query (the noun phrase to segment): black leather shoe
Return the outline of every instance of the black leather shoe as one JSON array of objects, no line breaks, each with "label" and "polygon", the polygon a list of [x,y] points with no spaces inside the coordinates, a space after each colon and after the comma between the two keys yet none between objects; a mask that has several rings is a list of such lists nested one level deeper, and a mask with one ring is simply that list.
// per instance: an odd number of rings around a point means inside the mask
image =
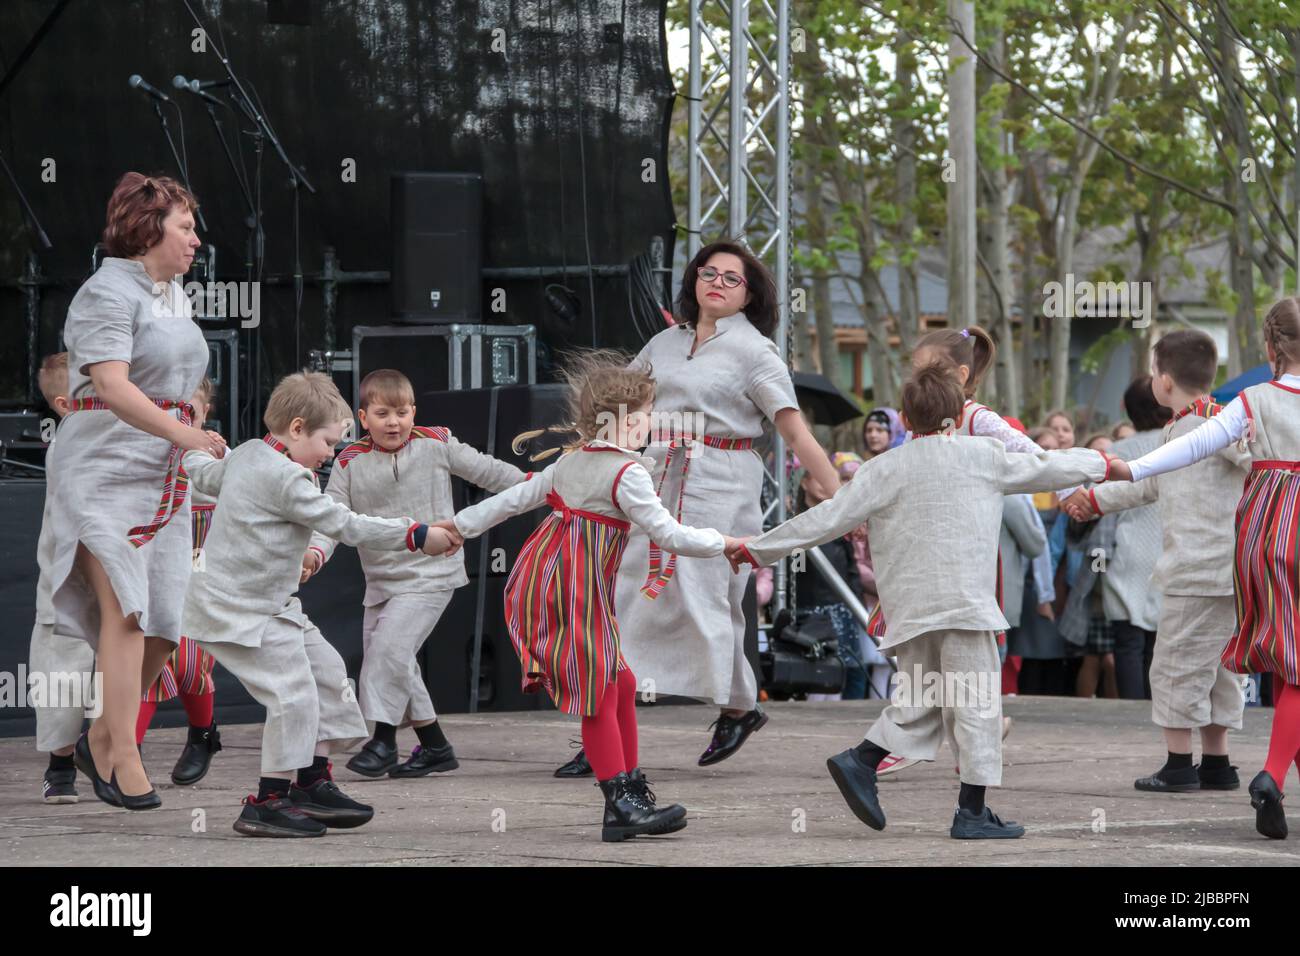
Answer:
[{"label": "black leather shoe", "polygon": [[137,811],[148,810],[161,807],[162,801],[156,790],[152,788],[144,794],[132,796],[121,792],[114,773],[110,782],[121,801],[121,806],[128,810]]},{"label": "black leather shoe", "polygon": [[1200,791],[1202,784],[1196,768],[1191,766],[1174,770],[1163,768],[1152,775],[1136,780],[1134,786],[1138,791],[1172,793],[1191,792]]},{"label": "black leather shoe", "polygon": [[1023,836],[1026,828],[1011,821],[1003,821],[986,806],[979,815],[960,807],[955,813],[949,836],[955,839],[1015,839]]},{"label": "black leather shoe", "polygon": [[1248,789],[1251,799],[1251,805],[1256,809],[1256,829],[1260,834],[1273,839],[1286,839],[1288,835],[1288,828],[1282,804],[1283,795],[1273,777],[1266,771],[1261,771],[1252,781]]},{"label": "black leather shoe", "polygon": [[628,786],[642,801],[652,808],[665,811],[679,822],[670,829],[661,832],[667,833],[682,829],[686,826],[686,809],[678,804],[671,804],[665,807],[658,807],[656,795],[652,791],[646,778],[639,768],[634,768],[628,772]]},{"label": "black leather shoe", "polygon": [[171,774],[172,783],[181,786],[189,786],[197,783],[206,775],[209,769],[212,755],[223,749],[215,721],[207,728],[189,727],[187,742]]},{"label": "black leather shoe", "polygon": [[555,770],[554,776],[558,778],[575,778],[591,776],[594,772],[585,754],[585,749],[579,749],[576,755],[569,761]]},{"label": "black leather shoe", "polygon": [[1222,791],[1239,789],[1241,785],[1236,766],[1223,767],[1207,770],[1203,764],[1197,766],[1201,790],[1218,790]]},{"label": "black leather shoe", "polygon": [[713,725],[715,729],[710,745],[697,761],[700,766],[707,766],[721,762],[737,752],[749,736],[763,727],[768,721],[768,716],[760,708],[756,708],[737,718],[722,714]]},{"label": "black leather shoe", "polygon": [[102,801],[114,807],[123,807],[121,796],[112,782],[103,780],[98,774],[94,764],[88,740],[88,735],[83,733],[74,748],[74,765],[91,780],[93,792]]},{"label": "black leather shoe", "polygon": [[442,747],[430,748],[418,746],[413,750],[409,759],[391,769],[387,774],[393,778],[409,778],[426,776],[431,773],[451,771],[459,767],[452,745],[448,744]]},{"label": "black leather shoe", "polygon": [[362,804],[350,798],[327,776],[306,787],[301,787],[295,782],[290,785],[289,799],[293,806],[307,816],[331,828],[348,829],[358,827],[370,821],[375,813],[372,806]]},{"label": "black leather shoe", "polygon": [[376,739],[372,739],[365,744],[360,752],[352,757],[346,765],[349,770],[364,776],[374,778],[384,776],[398,764],[396,747]]},{"label": "black leather shoe", "polygon": [[597,783],[606,798],[601,839],[606,842],[618,842],[640,835],[658,835],[680,830],[686,825],[684,809],[679,807],[660,809],[647,802],[639,793],[639,787],[633,786],[627,773],[620,773],[613,779]]},{"label": "black leather shoe", "polygon": [[855,750],[849,749],[828,759],[827,767],[843,798],[856,817],[870,828],[879,831],[885,828],[886,819],[878,798],[876,770],[863,762]]},{"label": "black leather shoe", "polygon": [[283,794],[275,794],[260,802],[251,794],[243,800],[244,808],[233,827],[236,831],[248,836],[289,838],[323,836],[326,832],[326,825],[308,817]]}]

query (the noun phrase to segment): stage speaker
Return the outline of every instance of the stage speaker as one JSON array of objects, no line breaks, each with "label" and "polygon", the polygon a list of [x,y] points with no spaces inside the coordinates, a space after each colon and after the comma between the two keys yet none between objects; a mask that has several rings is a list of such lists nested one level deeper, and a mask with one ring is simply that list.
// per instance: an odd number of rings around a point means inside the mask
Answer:
[{"label": "stage speaker", "polygon": [[391,289],[393,313],[398,321],[421,324],[481,322],[481,279],[483,236],[483,179],[478,174],[403,172],[394,174],[391,183],[391,218],[393,242]]}]

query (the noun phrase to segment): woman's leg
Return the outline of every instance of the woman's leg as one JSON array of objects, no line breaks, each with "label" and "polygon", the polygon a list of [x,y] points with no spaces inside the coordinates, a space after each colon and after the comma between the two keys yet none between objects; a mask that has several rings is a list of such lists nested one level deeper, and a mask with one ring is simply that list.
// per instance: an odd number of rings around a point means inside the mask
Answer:
[{"label": "woman's leg", "polygon": [[630,771],[638,767],[638,731],[635,710],[637,683],[632,671],[628,668],[618,672],[615,686],[618,694],[616,715],[625,771]]},{"label": "woman's leg", "polygon": [[1075,691],[1075,697],[1092,698],[1096,692],[1101,669],[1101,664],[1099,656],[1094,654],[1087,654],[1083,659],[1077,677]]},{"label": "woman's leg", "polygon": [[90,742],[96,768],[103,779],[110,780],[116,774],[119,788],[125,796],[140,796],[150,791],[151,787],[135,742],[135,728],[142,696],[141,680],[144,663],[144,637],[134,617],[125,618],[107,574],[97,559],[83,545],[79,545],[77,561],[98,601],[101,618],[97,664],[103,675],[103,714],[92,724]]},{"label": "woman's leg", "polygon": [[1291,764],[1300,760],[1300,687],[1287,684],[1279,677],[1274,675],[1275,707],[1267,759],[1264,768],[1276,782],[1279,790],[1284,790],[1286,778]]}]

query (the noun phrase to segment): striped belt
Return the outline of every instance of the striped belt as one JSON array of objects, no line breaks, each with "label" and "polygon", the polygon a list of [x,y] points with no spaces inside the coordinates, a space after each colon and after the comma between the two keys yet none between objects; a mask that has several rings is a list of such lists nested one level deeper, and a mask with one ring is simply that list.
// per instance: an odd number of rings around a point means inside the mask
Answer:
[{"label": "striped belt", "polygon": [[[669,553],[666,563],[661,549],[652,539],[649,545],[649,562],[647,578],[640,591],[650,599],[657,598],[675,574],[677,555]],[[674,438],[668,444],[668,454],[656,493],[661,494],[663,485],[679,449],[687,449],[696,440],[701,441],[708,447],[726,451],[743,451],[753,448],[753,438],[720,438],[706,435],[696,439],[689,437]],[[684,493],[691,455],[685,454],[675,514],[676,522],[681,523]]]},{"label": "striped belt", "polygon": [[[129,540],[134,547],[138,548],[149,542],[169,522],[171,518],[184,504],[188,488],[188,479],[181,465],[181,452],[179,446],[172,445],[168,458],[159,507],[151,523],[131,528],[128,532]],[[164,410],[180,409],[180,422],[186,425],[192,424],[193,408],[188,402],[160,399],[150,399],[155,405]],[[98,398],[82,398],[71,402],[70,412],[85,410],[111,410],[107,404]]]},{"label": "striped belt", "polygon": [[630,528],[630,523],[610,516],[580,509],[570,508],[556,492],[552,491],[546,495],[546,502],[565,519],[576,516],[621,530],[626,531]]},{"label": "striped belt", "polygon": [[1300,471],[1300,461],[1272,460],[1257,460],[1252,463],[1252,471],[1272,470],[1287,471],[1295,473]]}]

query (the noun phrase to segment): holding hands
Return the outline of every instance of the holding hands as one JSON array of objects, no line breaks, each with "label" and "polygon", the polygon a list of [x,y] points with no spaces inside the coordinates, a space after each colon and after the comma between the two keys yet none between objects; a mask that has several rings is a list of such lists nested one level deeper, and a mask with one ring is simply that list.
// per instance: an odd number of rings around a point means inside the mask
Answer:
[{"label": "holding hands", "polygon": [[300,584],[305,582],[312,576],[319,571],[323,563],[320,553],[313,548],[309,548],[304,554],[300,579]]},{"label": "holding hands", "polygon": [[1085,522],[1093,520],[1098,516],[1092,505],[1091,500],[1085,490],[1081,488],[1074,491],[1066,500],[1061,503],[1061,507],[1074,521]]},{"label": "holding hands", "polygon": [[463,538],[458,531],[452,519],[445,519],[441,521],[429,524],[423,548],[423,552],[428,555],[454,555],[463,544]]},{"label": "holding hands", "polygon": [[733,573],[739,573],[743,565],[749,562],[745,555],[743,549],[752,536],[737,538],[723,535],[725,544],[724,554],[731,565]]},{"label": "holding hands", "polygon": [[217,432],[196,427],[186,427],[176,443],[183,451],[198,451],[206,453],[218,459],[223,458],[227,448],[226,440]]}]

